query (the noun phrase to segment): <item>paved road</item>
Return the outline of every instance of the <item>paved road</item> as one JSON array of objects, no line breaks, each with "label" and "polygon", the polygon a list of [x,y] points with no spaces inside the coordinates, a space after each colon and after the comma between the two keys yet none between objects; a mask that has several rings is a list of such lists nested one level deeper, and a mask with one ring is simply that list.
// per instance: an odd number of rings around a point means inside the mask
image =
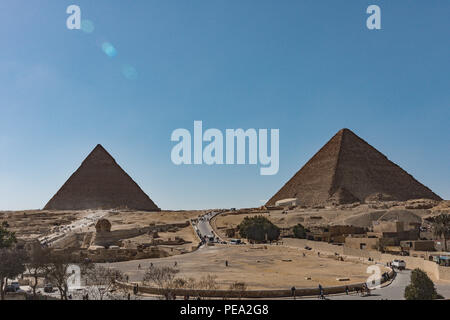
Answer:
[{"label": "paved road", "polygon": [[411,270],[405,270],[397,272],[396,277],[391,284],[382,288],[378,289],[372,291],[370,296],[361,296],[353,294],[349,295],[330,296],[329,299],[332,300],[404,300],[404,291],[406,286],[410,284],[410,280]]},{"label": "paved road", "polygon": [[[404,293],[405,289],[410,283],[411,270],[405,270],[403,271],[398,271],[396,277],[391,284],[382,288],[378,289],[372,291],[370,296],[361,296],[356,294],[344,295],[335,295],[327,296],[327,300],[404,300]],[[435,285],[438,293],[442,295],[447,299],[450,299],[450,283],[448,284],[439,284]],[[317,298],[308,298],[311,299],[319,299]]]},{"label": "paved road", "polygon": [[216,211],[212,211],[204,215],[199,217],[198,221],[195,225],[198,231],[199,236],[203,239],[207,236],[213,236],[218,237],[217,235],[210,224],[210,220],[217,215],[221,213],[222,212]]},{"label": "paved road", "polygon": [[107,215],[109,211],[98,210],[88,214],[85,216],[75,221],[68,225],[61,226],[58,230],[52,233],[45,236],[39,238],[40,243],[44,245],[51,246],[60,240],[73,233],[78,231],[82,231],[83,229],[88,228],[94,225],[100,219]]}]

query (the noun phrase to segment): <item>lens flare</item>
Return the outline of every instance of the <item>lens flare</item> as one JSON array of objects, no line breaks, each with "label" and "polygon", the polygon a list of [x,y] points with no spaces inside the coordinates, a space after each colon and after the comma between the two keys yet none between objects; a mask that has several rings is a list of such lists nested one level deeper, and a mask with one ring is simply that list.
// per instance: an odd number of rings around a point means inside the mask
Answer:
[{"label": "lens flare", "polygon": [[104,53],[108,56],[112,58],[113,57],[117,56],[117,52],[113,45],[111,43],[107,42],[106,42],[102,44],[102,49]]},{"label": "lens flare", "polygon": [[122,73],[126,79],[131,80],[136,80],[138,76],[137,70],[132,66],[130,65],[124,65],[122,68]]},{"label": "lens flare", "polygon": [[87,20],[82,20],[81,25],[81,29],[86,33],[92,33],[95,29],[94,23],[90,20],[89,20],[85,19]]}]

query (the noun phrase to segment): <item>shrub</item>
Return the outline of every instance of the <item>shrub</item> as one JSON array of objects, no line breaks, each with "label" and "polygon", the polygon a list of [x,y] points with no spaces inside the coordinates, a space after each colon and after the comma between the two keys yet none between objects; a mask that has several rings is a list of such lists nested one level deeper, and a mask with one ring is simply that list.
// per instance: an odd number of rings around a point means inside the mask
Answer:
[{"label": "shrub", "polygon": [[310,231],[303,226],[304,225],[298,224],[293,228],[293,233],[295,238],[304,239],[308,238],[307,237],[307,232],[309,232]]},{"label": "shrub", "polygon": [[244,219],[238,227],[239,232],[241,236],[250,240],[260,242],[277,240],[280,235],[280,229],[269,220],[262,216],[256,216],[254,217],[245,217]]},{"label": "shrub", "polygon": [[405,288],[404,296],[406,300],[430,300],[435,299],[439,297],[436,291],[434,284],[425,272],[420,269],[414,269],[411,274],[411,284]]}]

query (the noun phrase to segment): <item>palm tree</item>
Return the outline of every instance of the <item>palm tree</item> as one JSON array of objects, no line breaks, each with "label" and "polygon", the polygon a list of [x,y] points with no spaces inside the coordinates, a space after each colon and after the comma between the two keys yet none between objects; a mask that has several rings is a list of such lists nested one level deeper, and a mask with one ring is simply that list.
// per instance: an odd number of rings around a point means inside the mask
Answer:
[{"label": "palm tree", "polygon": [[431,221],[433,225],[433,231],[435,236],[441,238],[443,238],[444,242],[444,250],[447,251],[447,239],[450,238],[450,214],[444,214],[434,217]]}]

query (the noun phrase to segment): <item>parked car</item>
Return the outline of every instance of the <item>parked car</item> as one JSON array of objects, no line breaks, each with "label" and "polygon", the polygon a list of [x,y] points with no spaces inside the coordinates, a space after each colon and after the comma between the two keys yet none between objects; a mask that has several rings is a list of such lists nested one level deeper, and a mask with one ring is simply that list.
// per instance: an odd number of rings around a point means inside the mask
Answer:
[{"label": "parked car", "polygon": [[406,269],[406,265],[405,261],[401,260],[396,260],[398,259],[394,260],[391,264],[391,266],[400,270],[404,270]]},{"label": "parked car", "polygon": [[16,292],[20,290],[20,286],[19,282],[15,281],[11,283],[11,287],[12,285],[15,289],[15,293]]},{"label": "parked car", "polygon": [[46,284],[44,287],[44,292],[47,293],[52,293],[53,291],[53,286],[50,284]]},{"label": "parked car", "polygon": [[237,245],[241,244],[243,242],[239,239],[231,239],[230,242],[230,244]]},{"label": "parked car", "polygon": [[16,287],[15,287],[11,285],[7,285],[5,289],[5,292],[8,293],[13,293],[17,292],[17,291]]}]

